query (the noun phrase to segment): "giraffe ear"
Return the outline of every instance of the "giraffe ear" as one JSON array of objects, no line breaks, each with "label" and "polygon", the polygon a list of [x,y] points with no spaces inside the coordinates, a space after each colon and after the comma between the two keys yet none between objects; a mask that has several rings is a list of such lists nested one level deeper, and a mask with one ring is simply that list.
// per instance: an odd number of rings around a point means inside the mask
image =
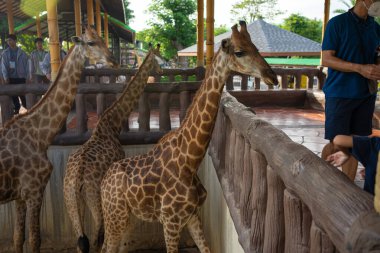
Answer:
[{"label": "giraffe ear", "polygon": [[228,53],[232,51],[232,49],[231,40],[229,39],[223,39],[221,42],[222,51],[225,51],[223,52]]},{"label": "giraffe ear", "polygon": [[73,36],[71,39],[73,43],[77,45],[82,44],[83,44],[83,42],[81,38],[77,36]]}]

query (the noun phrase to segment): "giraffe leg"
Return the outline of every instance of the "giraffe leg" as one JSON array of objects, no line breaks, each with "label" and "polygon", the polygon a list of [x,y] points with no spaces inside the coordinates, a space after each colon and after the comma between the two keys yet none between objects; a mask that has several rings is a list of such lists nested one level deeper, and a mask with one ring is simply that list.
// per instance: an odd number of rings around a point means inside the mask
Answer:
[{"label": "giraffe leg", "polygon": [[180,231],[179,224],[169,223],[171,222],[164,224],[164,232],[166,247],[167,253],[178,253],[178,248],[180,237]]},{"label": "giraffe leg", "polygon": [[40,220],[39,222],[40,211],[42,203],[42,197],[41,195],[36,198],[32,199],[28,199],[26,203],[27,207],[27,211],[29,223],[29,242],[30,248],[32,253],[39,253],[40,251],[41,238],[40,237]]},{"label": "giraffe leg", "polygon": [[102,214],[101,203],[101,198],[99,190],[93,188],[91,189],[87,189],[85,193],[86,195],[85,199],[87,200],[87,205],[91,212],[92,216],[94,220],[95,233],[95,239],[93,243],[94,247],[94,252],[98,252],[101,248],[104,241],[104,223]]},{"label": "giraffe leg", "polygon": [[189,231],[191,236],[199,249],[201,253],[210,253],[210,250],[207,244],[202,227],[202,225],[198,215],[196,214],[194,215],[193,215],[187,224],[187,227]]},{"label": "giraffe leg", "polygon": [[[117,253],[119,249],[124,234],[127,230],[129,223],[129,209],[126,201],[117,201],[124,198],[122,192],[118,193],[113,191],[110,192],[106,191],[101,192],[102,205],[102,209],[104,220],[105,237],[101,252],[104,253]],[[127,253],[126,249],[123,253]]]},{"label": "giraffe leg", "polygon": [[27,209],[25,201],[21,200],[16,200],[15,202],[16,212],[16,216],[14,233],[13,237],[14,241],[14,248],[16,253],[22,253],[23,251],[23,246],[25,239],[25,223],[26,213]]}]

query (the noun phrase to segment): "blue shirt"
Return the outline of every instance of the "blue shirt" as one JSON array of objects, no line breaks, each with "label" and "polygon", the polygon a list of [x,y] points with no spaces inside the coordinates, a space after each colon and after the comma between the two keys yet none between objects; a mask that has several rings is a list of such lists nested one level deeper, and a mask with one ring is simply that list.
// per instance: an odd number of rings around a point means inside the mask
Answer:
[{"label": "blue shirt", "polygon": [[365,177],[364,190],[374,195],[374,192],[376,173],[378,157],[378,154],[380,150],[380,138],[378,137],[353,136],[353,143],[352,154],[358,161],[362,163],[365,168]]},{"label": "blue shirt", "polygon": [[[322,45],[322,50],[334,50],[336,57],[348,62],[360,64],[374,64],[376,60],[377,54],[376,50],[380,44],[380,26],[375,22],[373,17],[368,16],[366,20],[360,19],[351,9],[347,12],[339,15],[331,19],[327,25]],[[371,95],[368,88],[368,79],[355,72],[342,72],[329,68],[327,79],[323,88],[326,97],[345,98],[359,99],[368,97]]]}]

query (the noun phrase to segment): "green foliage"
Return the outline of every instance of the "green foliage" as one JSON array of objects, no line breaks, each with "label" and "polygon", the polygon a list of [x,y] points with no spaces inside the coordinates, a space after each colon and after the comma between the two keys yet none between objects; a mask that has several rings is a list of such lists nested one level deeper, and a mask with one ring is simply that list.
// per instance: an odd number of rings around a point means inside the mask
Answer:
[{"label": "green foliage", "polygon": [[261,19],[271,20],[278,15],[283,14],[283,12],[276,8],[278,0],[241,0],[233,5],[231,11],[230,11],[233,16],[233,20],[244,20],[249,23],[253,22],[254,20]]},{"label": "green foliage", "polygon": [[317,42],[321,42],[322,24],[323,23],[319,20],[315,19],[310,19],[299,14],[291,14],[289,17],[284,20],[283,24],[280,24],[279,27],[286,30],[290,31],[302,36],[310,39]]},{"label": "green foliage", "polygon": [[222,25],[218,27],[215,27],[214,30],[214,36],[216,36],[224,33],[228,31],[229,29],[225,26],[227,25]]},{"label": "green foliage", "polygon": [[25,34],[18,34],[17,37],[17,43],[23,51],[29,54],[34,50],[36,49],[36,47],[34,41],[36,37],[35,35]]},{"label": "green foliage", "polygon": [[123,0],[124,5],[125,17],[125,22],[128,26],[130,22],[135,17],[134,15],[134,11],[130,9],[129,8],[129,0]]},{"label": "green foliage", "polygon": [[[194,14],[196,10],[196,4],[195,0],[153,0],[148,9],[148,11],[153,17],[149,22],[149,24],[152,28],[144,30],[144,31],[137,33],[137,39],[147,43],[150,42],[154,44],[161,43],[161,53],[164,58],[169,59],[176,58],[178,50],[180,50],[195,43],[196,39],[196,33],[195,18]],[[144,44],[145,48],[148,44]]]}]

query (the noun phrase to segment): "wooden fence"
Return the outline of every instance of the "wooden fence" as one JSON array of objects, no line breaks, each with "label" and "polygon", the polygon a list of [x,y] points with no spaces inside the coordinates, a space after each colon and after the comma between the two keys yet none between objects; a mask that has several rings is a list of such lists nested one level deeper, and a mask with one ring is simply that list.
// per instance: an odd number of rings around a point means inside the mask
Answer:
[{"label": "wooden fence", "polygon": [[[170,111],[174,108],[179,111],[179,118],[182,122],[194,94],[199,87],[205,74],[205,68],[196,68],[192,69],[164,69],[163,73],[159,75],[152,74],[153,83],[147,85],[137,107],[139,128],[130,130],[128,121],[120,137],[122,144],[149,144],[154,143],[173,127],[170,118]],[[76,119],[76,128],[69,131],[65,128],[56,136],[53,145],[76,145],[84,143],[91,134],[88,130],[88,111],[93,110],[99,115],[114,101],[118,93],[122,92],[125,83],[129,81],[138,70],[132,69],[85,69],[75,100],[75,110],[73,114]],[[26,95],[27,101],[27,108],[31,108],[46,91],[49,86],[41,84],[22,84],[18,85],[0,85],[0,97],[1,115],[3,123],[13,116],[11,95]],[[319,69],[282,69],[278,68],[274,71],[280,76],[280,89],[285,92],[289,85],[289,79],[295,78],[294,89],[302,92],[297,93],[281,94],[282,99],[272,101],[283,101],[289,98],[293,102],[296,95],[303,101],[306,93],[300,89],[301,75],[308,76],[308,89],[313,89],[313,83],[317,81],[317,85],[314,89],[319,89],[324,83],[324,73]],[[252,79],[252,87],[248,88],[248,77],[237,73],[232,73],[226,84],[226,89],[232,92],[236,96],[246,100],[252,98],[253,94],[248,91],[260,90],[260,79]],[[153,109],[158,110],[159,118],[159,129],[151,129],[150,120]],[[275,95],[273,93],[267,94],[259,94],[263,97]]]},{"label": "wooden fence", "polygon": [[373,197],[356,186],[342,173],[325,162],[312,152],[303,146],[292,141],[285,133],[255,116],[250,109],[237,102],[235,98],[230,95],[225,94],[222,98],[217,120],[209,150],[220,181],[236,228],[239,235],[239,240],[245,252],[286,252],[290,253],[305,252],[374,252],[380,249],[380,216],[373,211]]}]

